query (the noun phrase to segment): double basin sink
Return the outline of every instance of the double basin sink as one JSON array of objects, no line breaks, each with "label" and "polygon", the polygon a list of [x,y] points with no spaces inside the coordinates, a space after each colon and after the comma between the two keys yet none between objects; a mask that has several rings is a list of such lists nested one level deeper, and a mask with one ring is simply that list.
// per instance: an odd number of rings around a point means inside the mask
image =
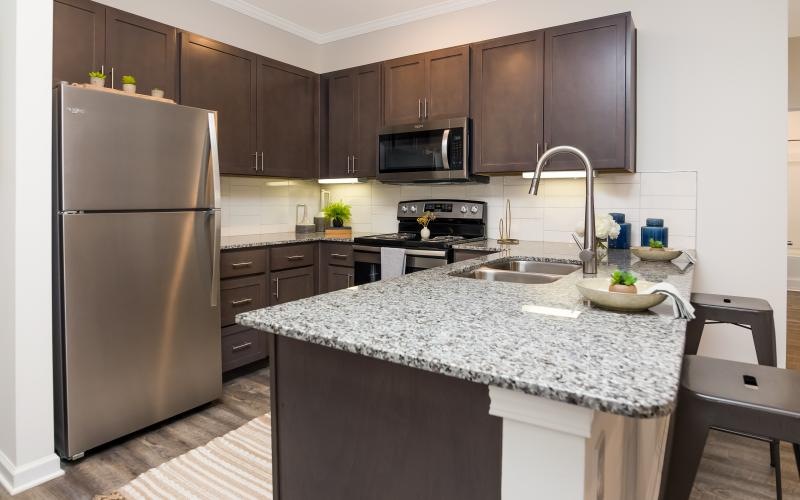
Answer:
[{"label": "double basin sink", "polygon": [[490,281],[498,281],[527,284],[543,284],[552,283],[581,268],[581,266],[572,264],[511,259],[513,260],[501,260],[488,262],[475,269],[453,274],[455,276]]}]

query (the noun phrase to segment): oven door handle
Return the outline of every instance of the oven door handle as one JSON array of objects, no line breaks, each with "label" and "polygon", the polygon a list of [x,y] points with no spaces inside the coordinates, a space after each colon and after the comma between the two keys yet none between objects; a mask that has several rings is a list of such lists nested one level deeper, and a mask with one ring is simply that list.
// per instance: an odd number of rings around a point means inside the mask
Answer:
[{"label": "oven door handle", "polygon": [[451,170],[450,165],[448,157],[449,139],[449,135],[451,130],[449,128],[444,130],[441,143],[441,154],[442,158],[443,166],[445,170]]},{"label": "oven door handle", "polygon": [[[443,258],[447,256],[447,250],[432,250],[410,249],[406,249],[406,256],[435,257],[441,257]],[[380,247],[374,246],[354,245],[352,250],[371,253],[380,253]]]}]

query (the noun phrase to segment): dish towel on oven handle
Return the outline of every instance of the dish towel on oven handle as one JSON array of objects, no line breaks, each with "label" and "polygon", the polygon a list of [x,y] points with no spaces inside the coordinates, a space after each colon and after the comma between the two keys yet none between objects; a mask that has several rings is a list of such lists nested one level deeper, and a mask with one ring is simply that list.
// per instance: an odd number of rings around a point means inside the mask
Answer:
[{"label": "dish towel on oven handle", "polygon": [[665,282],[661,282],[640,293],[645,294],[663,294],[673,298],[673,311],[676,318],[681,318],[691,320],[695,318],[694,312],[695,310],[691,303],[683,297],[674,285]]},{"label": "dish towel on oven handle", "polygon": [[381,247],[381,279],[389,279],[399,277],[405,275],[406,263],[406,252],[404,248]]}]

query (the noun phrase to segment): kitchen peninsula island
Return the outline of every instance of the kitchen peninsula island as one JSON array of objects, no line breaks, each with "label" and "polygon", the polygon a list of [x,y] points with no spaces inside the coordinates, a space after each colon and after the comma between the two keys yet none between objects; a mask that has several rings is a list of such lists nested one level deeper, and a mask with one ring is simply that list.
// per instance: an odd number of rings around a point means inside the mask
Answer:
[{"label": "kitchen peninsula island", "polygon": [[[550,284],[535,285],[486,281],[455,276],[492,260],[516,258],[575,263],[574,246],[554,243],[525,243],[511,247],[496,247],[489,241],[464,246],[475,250],[501,250],[491,255],[239,315],[238,323],[270,333],[272,417],[273,488],[277,499],[503,499],[644,499],[657,497],[668,416],[675,404],[681,369],[686,321],[673,318],[669,301],[646,313],[626,314],[604,311],[584,303],[574,284],[583,278],[580,269]],[[684,255],[673,263],[643,263],[626,251],[612,251],[598,273],[603,276],[618,268],[629,269],[647,281],[672,283],[687,298],[691,292],[693,267]]]}]

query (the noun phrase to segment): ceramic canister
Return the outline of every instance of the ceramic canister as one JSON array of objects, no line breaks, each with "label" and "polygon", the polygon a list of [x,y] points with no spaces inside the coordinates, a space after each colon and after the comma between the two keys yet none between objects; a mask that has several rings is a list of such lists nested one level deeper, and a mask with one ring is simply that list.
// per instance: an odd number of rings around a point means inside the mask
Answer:
[{"label": "ceramic canister", "polygon": [[621,213],[609,213],[612,217],[620,226],[620,232],[617,238],[608,240],[608,247],[611,249],[629,249],[631,245],[631,223],[625,223],[625,214]]},{"label": "ceramic canister", "polygon": [[646,221],[646,226],[641,226],[641,246],[648,246],[651,239],[663,242],[664,247],[668,247],[668,228],[664,226],[664,220],[656,218],[648,218]]}]

